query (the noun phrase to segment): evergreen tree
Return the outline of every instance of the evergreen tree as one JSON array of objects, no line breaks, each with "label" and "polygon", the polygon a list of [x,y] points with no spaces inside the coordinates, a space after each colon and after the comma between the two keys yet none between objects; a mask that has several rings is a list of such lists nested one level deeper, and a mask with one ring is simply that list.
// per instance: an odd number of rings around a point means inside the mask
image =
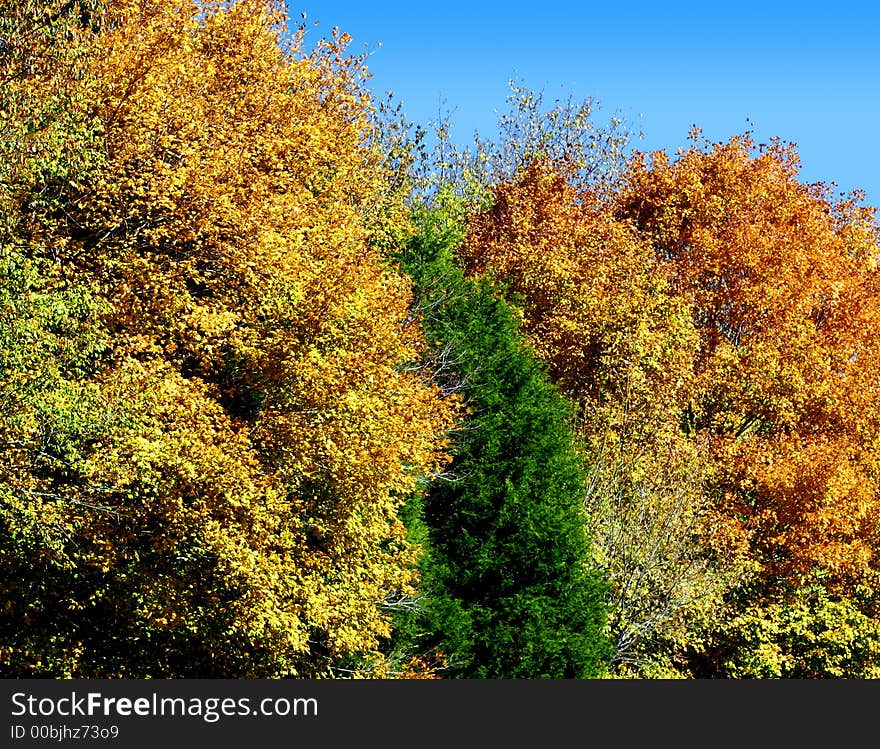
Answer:
[{"label": "evergreen tree", "polygon": [[455,228],[442,228],[442,211],[427,218],[420,236],[410,245],[403,263],[414,279],[428,340],[434,344],[436,377],[444,389],[460,391],[465,413],[453,440],[453,460],[447,472],[433,481],[421,499],[426,551],[423,561],[423,584],[426,595],[420,623],[411,618],[407,626],[422,625],[421,642],[433,646],[446,657],[448,675],[465,678],[586,678],[600,676],[610,653],[603,631],[605,583],[588,565],[589,546],[583,516],[584,474],[573,440],[570,405],[554,389],[537,359],[523,342],[515,314],[488,279],[466,280],[454,261]]}]

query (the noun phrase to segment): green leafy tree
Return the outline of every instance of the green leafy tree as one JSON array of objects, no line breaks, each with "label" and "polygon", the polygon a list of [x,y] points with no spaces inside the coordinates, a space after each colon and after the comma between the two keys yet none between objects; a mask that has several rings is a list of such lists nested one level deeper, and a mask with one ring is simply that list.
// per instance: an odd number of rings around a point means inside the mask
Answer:
[{"label": "green leafy tree", "polygon": [[720,678],[809,678],[880,679],[880,622],[862,611],[862,606],[855,596],[843,596],[830,593],[819,575],[799,587],[792,586],[775,600],[753,604],[742,595],[735,615],[728,624],[728,633],[712,632],[699,652],[693,652],[692,666],[696,676]]}]

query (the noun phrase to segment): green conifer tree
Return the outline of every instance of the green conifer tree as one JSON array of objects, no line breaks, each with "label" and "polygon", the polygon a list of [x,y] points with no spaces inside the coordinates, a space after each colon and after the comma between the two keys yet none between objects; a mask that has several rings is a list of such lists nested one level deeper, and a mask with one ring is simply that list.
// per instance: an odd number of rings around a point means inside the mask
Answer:
[{"label": "green conifer tree", "polygon": [[428,339],[434,346],[436,377],[445,388],[459,390],[466,412],[454,437],[453,462],[443,476],[434,480],[420,499],[425,551],[423,562],[424,604],[418,622],[411,616],[406,626],[445,656],[448,676],[467,678],[589,678],[601,675],[610,653],[602,628],[605,622],[604,581],[588,564],[589,545],[583,517],[584,473],[575,449],[569,404],[554,389],[537,359],[523,342],[514,312],[488,279],[468,280],[456,265],[453,248],[459,235],[454,227],[443,227],[443,209],[425,218],[421,235],[409,246],[403,265],[413,276]]}]

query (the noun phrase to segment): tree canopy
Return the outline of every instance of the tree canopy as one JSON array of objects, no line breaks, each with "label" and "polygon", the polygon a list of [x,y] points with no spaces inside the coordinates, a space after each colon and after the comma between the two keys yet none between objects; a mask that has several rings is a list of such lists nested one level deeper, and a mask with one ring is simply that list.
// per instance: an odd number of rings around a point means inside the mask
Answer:
[{"label": "tree canopy", "polygon": [[371,93],[365,56],[349,53],[350,37],[337,30],[314,43],[279,0],[0,0],[0,674],[11,677],[108,677],[875,678],[880,672],[880,225],[864,197],[801,181],[796,146],[742,135],[715,144],[698,139],[677,154],[627,152],[626,124],[596,125],[593,100],[545,102],[543,94],[515,84],[495,140],[459,148],[442,122],[433,153],[396,108]]},{"label": "tree canopy", "polygon": [[360,653],[372,669],[378,639],[390,626],[381,601],[414,582],[412,556],[396,512],[404,495],[442,460],[449,411],[437,388],[406,366],[421,346],[418,328],[408,322],[409,287],[379,252],[376,226],[396,220],[383,198],[386,181],[380,156],[370,145],[371,105],[358,58],[347,57],[342,34],[303,54],[301,33],[287,38],[280,5],[266,2],[103,3],[88,24],[67,5],[42,4],[43,17],[64,13],[65,30],[34,43],[28,33],[7,43],[29,45],[36,62],[21,73],[8,58],[2,110],[11,117],[32,98],[46,103],[38,121],[5,131],[2,147],[20,160],[6,163],[0,367],[0,444],[2,448],[3,659],[11,673],[84,676],[315,675],[332,673],[338,657]]}]

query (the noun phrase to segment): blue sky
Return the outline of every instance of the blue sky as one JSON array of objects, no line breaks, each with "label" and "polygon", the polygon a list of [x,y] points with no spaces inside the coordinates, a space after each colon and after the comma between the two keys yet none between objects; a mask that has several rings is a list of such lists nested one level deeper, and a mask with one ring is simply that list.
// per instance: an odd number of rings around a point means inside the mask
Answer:
[{"label": "blue sky", "polygon": [[880,207],[880,7],[861,1],[813,4],[801,2],[730,3],[552,2],[524,4],[452,0],[432,3],[289,0],[293,17],[306,13],[312,40],[338,26],[353,37],[352,52],[367,52],[374,92],[394,91],[412,121],[428,124],[442,106],[451,113],[456,140],[469,141],[475,131],[491,136],[498,110],[504,107],[511,77],[551,98],[592,96],[601,103],[598,122],[617,113],[645,137],[634,145],[641,150],[665,149],[671,152],[686,144],[691,125],[701,126],[704,136],[716,142],[752,128],[757,143],[776,137],[796,143],[802,160],[801,180],[835,182],[837,191],[865,190],[867,204]]}]

